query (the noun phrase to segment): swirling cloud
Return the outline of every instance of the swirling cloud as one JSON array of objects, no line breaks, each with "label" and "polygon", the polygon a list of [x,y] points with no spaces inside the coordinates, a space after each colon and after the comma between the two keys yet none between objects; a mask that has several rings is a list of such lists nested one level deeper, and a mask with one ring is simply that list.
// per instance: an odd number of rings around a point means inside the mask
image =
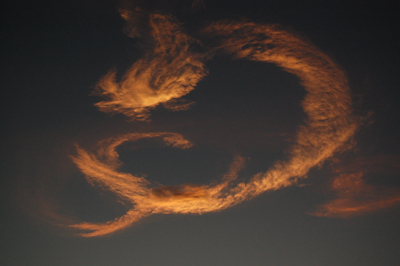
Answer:
[{"label": "swirling cloud", "polygon": [[[178,99],[193,90],[196,85],[206,73],[203,61],[205,55],[192,51],[192,45],[198,42],[184,33],[180,25],[171,15],[151,14],[148,21],[153,48],[147,55],[134,63],[119,82],[116,81],[116,71],[112,70],[105,76],[101,80],[97,86],[94,93],[106,99],[95,104],[101,111],[109,113],[121,113],[129,117],[133,120],[146,120],[149,116],[150,110],[163,103],[166,108],[173,110],[185,110],[191,105]],[[130,11],[122,10],[121,14],[127,20],[128,24],[132,24],[137,21],[138,14]],[[133,25],[128,28],[128,35],[133,36],[140,35]]]},{"label": "swirling cloud", "polygon": [[[162,138],[166,144],[185,149],[191,146],[190,142],[177,133],[158,133],[130,134],[107,140],[101,143],[97,154],[90,153],[78,147],[78,154],[72,158],[91,184],[99,184],[101,188],[108,189],[133,206],[124,216],[103,224],[87,223],[74,224],[69,226],[85,231],[80,235],[88,237],[104,235],[125,228],[146,216],[157,213],[195,213],[199,214],[223,210],[267,191],[280,189],[295,184],[299,179],[304,178],[311,168],[322,163],[339,149],[352,137],[359,125],[352,113],[350,92],[345,75],[331,59],[310,43],[276,26],[255,24],[250,22],[234,22],[224,21],[209,25],[201,32],[205,38],[215,38],[218,44],[210,49],[213,54],[227,53],[239,58],[276,64],[299,78],[307,93],[302,102],[302,106],[307,116],[303,126],[298,129],[296,140],[286,161],[277,162],[266,172],[258,173],[246,182],[237,182],[236,178],[245,161],[240,155],[235,158],[228,172],[221,181],[206,185],[154,186],[146,179],[117,171],[120,164],[115,147],[126,141],[133,141],[144,138]],[[203,60],[211,55],[202,55],[192,52],[190,45],[194,40],[183,34],[181,30],[170,17],[155,14],[150,16],[151,33],[156,44],[152,53],[135,63],[120,82],[116,82],[114,72],[104,77],[97,91],[108,99],[97,104],[100,110],[108,112],[119,112],[135,119],[146,119],[149,115],[149,110],[160,104],[164,104],[179,98],[193,90],[195,85],[206,74]]]}]

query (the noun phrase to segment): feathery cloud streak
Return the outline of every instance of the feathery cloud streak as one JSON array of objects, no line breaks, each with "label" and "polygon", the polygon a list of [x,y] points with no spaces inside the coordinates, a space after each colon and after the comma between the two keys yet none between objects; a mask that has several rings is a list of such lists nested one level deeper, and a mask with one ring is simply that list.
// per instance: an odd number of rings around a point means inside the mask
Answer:
[{"label": "feathery cloud streak", "polygon": [[[298,76],[307,93],[301,104],[308,118],[298,130],[296,140],[286,161],[276,162],[269,170],[255,175],[246,182],[236,182],[237,175],[244,164],[243,158],[237,155],[229,170],[221,181],[206,185],[154,186],[146,179],[118,171],[119,162],[116,147],[126,141],[133,141],[144,138],[162,138],[166,144],[185,149],[191,146],[190,142],[177,133],[158,133],[130,134],[102,142],[96,155],[77,147],[77,155],[72,159],[91,184],[99,184],[101,188],[110,190],[133,206],[125,215],[110,222],[100,224],[83,222],[69,226],[85,231],[80,235],[88,237],[105,235],[127,227],[142,218],[157,213],[194,213],[198,214],[223,210],[267,191],[280,189],[294,184],[301,178],[305,178],[308,171],[330,157],[352,137],[358,126],[358,121],[352,113],[350,93],[345,75],[331,59],[311,44],[290,33],[272,25],[261,25],[249,22],[234,22],[224,21],[211,24],[202,31],[203,37],[216,39],[219,43],[210,49],[213,54],[224,53],[232,54],[234,58],[240,58],[276,64],[285,70]],[[117,83],[113,72],[102,79],[98,92],[109,99],[97,104],[102,111],[122,113],[134,119],[146,119],[149,115],[149,110],[160,104],[165,104],[190,92],[206,72],[202,61],[211,55],[193,53],[189,47],[192,39],[183,34],[172,21],[170,17],[155,14],[150,16],[151,33],[156,43],[154,50],[147,58],[139,59],[125,75],[121,82]]]},{"label": "feathery cloud streak", "polygon": [[368,213],[395,206],[400,205],[400,189],[381,185],[377,185],[367,184],[364,175],[371,173],[379,173],[379,175],[391,174],[400,175],[400,158],[395,156],[389,156],[379,156],[372,158],[360,158],[354,159],[340,167],[336,167],[334,171],[337,175],[333,180],[331,188],[335,193],[337,198],[332,200],[325,204],[319,206],[317,210],[313,215],[321,217],[334,217],[347,218]]},{"label": "feathery cloud streak", "polygon": [[[116,82],[116,71],[112,70],[105,76],[101,80],[97,86],[94,93],[107,99],[95,104],[101,111],[109,113],[121,113],[129,117],[133,120],[146,120],[149,116],[150,110],[163,103],[166,108],[173,110],[185,110],[191,104],[176,100],[192,91],[196,85],[206,73],[203,61],[205,59],[203,54],[193,52],[191,48],[197,41],[184,33],[178,22],[176,22],[172,16],[156,14],[150,14],[148,24],[150,28],[150,35],[154,48],[144,57],[135,62],[125,74],[120,82]],[[137,21],[138,13],[125,10],[121,10],[121,15],[127,22],[129,26],[127,35],[134,36],[140,35],[135,25],[130,25]]]}]

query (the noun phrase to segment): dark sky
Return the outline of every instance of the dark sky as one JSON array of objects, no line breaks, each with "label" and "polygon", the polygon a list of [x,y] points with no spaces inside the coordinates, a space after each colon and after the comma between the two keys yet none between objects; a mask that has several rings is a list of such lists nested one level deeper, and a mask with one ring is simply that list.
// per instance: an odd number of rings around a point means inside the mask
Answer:
[{"label": "dark sky", "polygon": [[[185,1],[74,1],[15,1],[2,7],[1,40],[1,108],[1,141],[0,182],[1,192],[0,261],[2,265],[147,265],[271,265],[275,266],[344,265],[400,265],[400,208],[400,104],[400,57],[398,50],[400,26],[395,5],[376,1],[370,5],[362,1],[299,1],[221,0],[197,2]],[[224,52],[204,61],[208,72],[193,91],[181,97],[188,102],[195,102],[189,110],[173,112],[160,106],[150,110],[150,121],[134,121],[122,114],[112,115],[102,112],[95,106],[102,98],[92,93],[97,83],[111,69],[116,69],[118,79],[136,61],[146,55],[152,44],[146,35],[146,26],[139,27],[144,37],[133,39],[124,34],[125,23],[117,11],[120,6],[140,7],[144,14],[172,14],[189,36],[202,41],[203,49],[215,45],[214,40],[208,40],[199,32],[208,25],[221,20],[254,22],[258,25],[277,24],[287,32],[315,45],[345,73],[351,92],[353,114],[358,120],[358,130],[334,154],[311,169],[298,184],[267,192],[226,209],[202,214],[154,214],[112,234],[89,238],[78,236],[79,232],[65,227],[80,222],[103,223],[124,215],[131,206],[106,189],[89,184],[71,157],[78,158],[76,145],[94,153],[97,142],[131,133],[164,132],[178,133],[194,144],[191,149],[178,149],[165,146],[158,140],[145,139],[123,143],[117,150],[123,164],[118,171],[144,176],[154,184],[162,184],[164,191],[169,192],[184,184],[206,185],[220,180],[237,154],[244,158],[246,167],[240,171],[238,182],[246,182],[258,173],[265,172],[279,160],[285,161],[289,157],[306,117],[301,105],[306,93],[298,77],[273,64],[233,58]],[[357,209],[349,214],[342,211],[345,207]],[[341,208],[338,212],[326,211],[332,206]]]}]

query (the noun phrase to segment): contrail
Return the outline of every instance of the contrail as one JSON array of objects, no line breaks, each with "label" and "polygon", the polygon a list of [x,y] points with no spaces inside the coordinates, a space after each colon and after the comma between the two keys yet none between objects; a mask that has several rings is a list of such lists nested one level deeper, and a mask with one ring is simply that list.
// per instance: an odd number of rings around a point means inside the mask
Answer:
[{"label": "contrail", "polygon": [[[105,235],[127,227],[147,216],[157,213],[202,213],[219,211],[233,206],[267,191],[276,190],[296,184],[299,179],[304,178],[311,168],[322,163],[344,145],[354,134],[359,124],[357,119],[352,113],[350,92],[345,75],[331,59],[310,43],[274,25],[262,25],[250,22],[221,21],[210,25],[201,31],[204,37],[218,39],[218,45],[210,48],[213,54],[226,53],[238,58],[275,64],[298,77],[306,91],[302,106],[307,116],[303,126],[299,128],[295,142],[286,161],[276,162],[270,169],[255,175],[246,182],[238,182],[237,177],[244,164],[244,159],[238,155],[233,161],[228,172],[221,181],[206,185],[154,186],[146,179],[117,171],[120,164],[115,147],[126,141],[134,141],[145,138],[161,138],[168,145],[185,150],[193,145],[180,134],[168,132],[125,135],[100,142],[97,154],[88,152],[79,147],[73,160],[77,166],[85,175],[90,184],[99,184],[101,188],[108,189],[133,206],[125,215],[110,222],[100,224],[83,222],[69,226],[82,230],[81,236],[89,237]],[[192,52],[189,44],[197,41],[184,34],[171,17],[154,14],[150,16],[151,33],[155,40],[154,51],[144,58],[135,63],[120,82],[115,82],[114,71],[105,77],[99,85],[98,92],[109,99],[97,104],[100,110],[107,112],[120,112],[134,119],[144,120],[150,116],[149,111],[156,106],[181,97],[193,90],[196,84],[206,73],[203,61],[212,56]]]}]

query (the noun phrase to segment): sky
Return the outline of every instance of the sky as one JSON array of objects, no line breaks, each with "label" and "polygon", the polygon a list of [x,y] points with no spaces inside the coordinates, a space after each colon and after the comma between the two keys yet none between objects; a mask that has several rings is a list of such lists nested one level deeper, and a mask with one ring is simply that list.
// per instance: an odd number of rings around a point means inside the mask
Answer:
[{"label": "sky", "polygon": [[297,265],[400,265],[400,260],[400,111],[398,34],[400,25],[394,5],[376,1],[369,4],[358,1],[327,1],[193,0],[123,0],[47,1],[15,1],[2,7],[2,88],[0,184],[1,192],[0,260],[2,265],[175,265]]}]

